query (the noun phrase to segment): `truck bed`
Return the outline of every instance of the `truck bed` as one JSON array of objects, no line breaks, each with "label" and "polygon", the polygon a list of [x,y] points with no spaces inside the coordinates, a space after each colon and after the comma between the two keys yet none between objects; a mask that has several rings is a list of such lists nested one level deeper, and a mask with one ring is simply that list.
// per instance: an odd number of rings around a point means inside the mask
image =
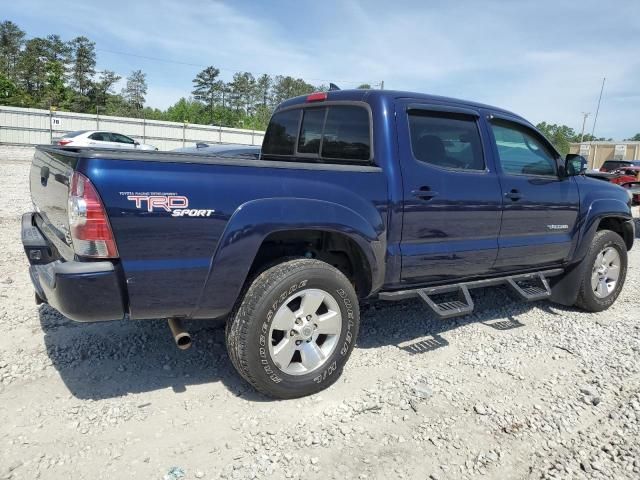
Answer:
[{"label": "truck bed", "polygon": [[[67,199],[71,174],[76,170],[90,179],[105,205],[119,252],[116,268],[125,288],[126,309],[131,318],[138,319],[172,316],[195,318],[217,317],[230,312],[253,260],[242,252],[256,251],[266,235],[261,219],[269,217],[272,227],[285,229],[292,225],[299,229],[316,229],[320,225],[310,212],[323,212],[323,218],[332,218],[333,225],[321,225],[325,228],[340,230],[344,224],[362,223],[377,226],[366,241],[383,242],[385,238],[388,199],[386,179],[380,168],[367,165],[330,164],[247,159],[242,157],[224,157],[173,152],[139,152],[48,146],[38,146],[30,173],[32,197],[37,210],[36,223],[55,246],[63,260],[71,261],[75,258],[68,233]],[[174,208],[153,207],[141,197],[185,198],[192,216],[175,216]],[[348,222],[343,221],[345,216],[352,216]],[[216,275],[211,275],[215,263]]]}]

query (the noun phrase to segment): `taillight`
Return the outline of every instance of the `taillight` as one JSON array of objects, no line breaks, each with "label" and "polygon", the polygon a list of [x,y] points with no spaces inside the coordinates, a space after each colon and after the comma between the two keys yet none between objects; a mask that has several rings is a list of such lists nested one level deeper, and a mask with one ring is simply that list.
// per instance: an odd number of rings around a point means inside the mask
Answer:
[{"label": "taillight", "polygon": [[70,139],[62,139],[58,141],[58,145],[64,146],[72,142],[72,140]]},{"label": "taillight", "polygon": [[323,101],[327,99],[327,93],[325,92],[316,92],[318,93],[313,93],[309,95],[306,97],[306,101],[309,102]]},{"label": "taillight", "polygon": [[74,250],[77,255],[98,258],[114,258],[119,257],[114,237],[104,207],[96,190],[88,178],[76,171],[72,175],[68,204],[68,211],[70,230]]}]

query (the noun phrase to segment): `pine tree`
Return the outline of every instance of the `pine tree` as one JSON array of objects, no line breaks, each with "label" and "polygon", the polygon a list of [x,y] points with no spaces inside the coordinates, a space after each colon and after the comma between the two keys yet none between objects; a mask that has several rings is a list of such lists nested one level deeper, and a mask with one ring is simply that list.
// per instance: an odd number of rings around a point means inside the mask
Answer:
[{"label": "pine tree", "polygon": [[14,82],[17,80],[17,74],[16,67],[20,56],[21,50],[25,42],[25,32],[20,29],[16,24],[10,21],[5,21],[0,24],[0,71],[6,75],[8,79]]},{"label": "pine tree", "polygon": [[71,84],[76,91],[81,96],[86,97],[92,84],[92,79],[95,74],[96,59],[95,52],[95,43],[83,36],[79,36],[72,40],[69,44],[71,55]]},{"label": "pine tree", "polygon": [[127,79],[126,85],[121,94],[132,109],[139,110],[143,109],[147,92],[146,74],[141,70],[136,70],[131,73]]},{"label": "pine tree", "polygon": [[192,94],[195,99],[205,103],[209,109],[209,123],[213,123],[214,113],[214,107],[218,99],[223,92],[224,87],[224,83],[216,79],[220,75],[220,70],[212,66],[209,66],[197,74],[193,81],[194,89],[193,87]]}]

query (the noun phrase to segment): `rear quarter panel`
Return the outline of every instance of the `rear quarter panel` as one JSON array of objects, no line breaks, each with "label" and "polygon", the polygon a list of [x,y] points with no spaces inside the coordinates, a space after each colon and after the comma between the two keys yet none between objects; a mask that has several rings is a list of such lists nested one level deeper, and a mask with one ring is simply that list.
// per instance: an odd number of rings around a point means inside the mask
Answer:
[{"label": "rear quarter panel", "polygon": [[[377,168],[341,170],[329,165],[315,165],[307,170],[293,163],[287,168],[270,168],[268,161],[262,166],[244,166],[230,158],[227,164],[162,162],[93,158],[81,160],[78,169],[90,177],[106,206],[119,251],[128,293],[130,316],[135,319],[175,316],[206,318],[222,316],[231,310],[263,238],[271,232],[284,229],[322,228],[344,232],[361,244],[380,245],[375,262],[384,262],[387,209],[387,190],[385,175]],[[162,208],[149,211],[145,203],[137,209],[135,201],[127,198],[133,195],[175,195],[187,197],[190,209],[214,210],[209,217],[176,217]]]}]

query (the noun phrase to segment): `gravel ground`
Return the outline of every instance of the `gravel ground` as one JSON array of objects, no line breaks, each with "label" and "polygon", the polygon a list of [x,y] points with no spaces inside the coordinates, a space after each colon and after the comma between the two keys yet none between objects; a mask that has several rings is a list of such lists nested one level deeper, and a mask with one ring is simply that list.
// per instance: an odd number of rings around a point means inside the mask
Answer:
[{"label": "gravel ground", "polygon": [[0,479],[69,478],[80,479],[305,478],[368,479],[411,478],[427,479],[640,478],[640,256],[637,250],[631,251],[628,281],[617,303],[607,313],[589,314],[547,303],[525,304],[513,300],[502,287],[474,292],[477,314],[449,321],[438,320],[417,302],[394,304],[372,303],[363,308],[360,340],[341,379],[330,389],[302,400],[271,401],[251,391],[232,369],[226,353],[220,323],[192,322],[194,347],[184,353],[175,349],[165,321],[76,324],[46,306],[36,307],[19,238],[19,217],[30,206],[26,162],[0,163],[0,242],[4,253],[0,260],[0,321],[6,334],[0,336]]}]

